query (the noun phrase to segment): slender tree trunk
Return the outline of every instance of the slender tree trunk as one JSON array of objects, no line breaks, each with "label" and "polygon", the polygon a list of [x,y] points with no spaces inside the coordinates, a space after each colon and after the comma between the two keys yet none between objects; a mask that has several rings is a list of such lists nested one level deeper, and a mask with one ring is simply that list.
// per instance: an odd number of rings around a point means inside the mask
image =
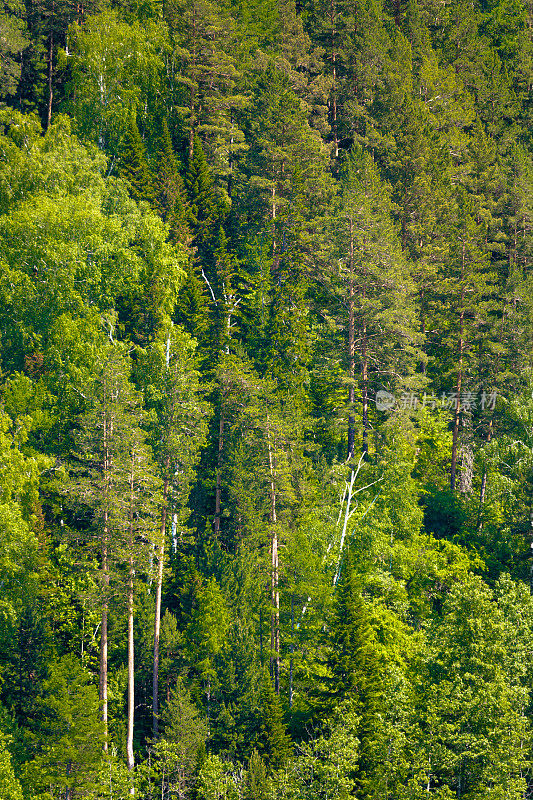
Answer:
[{"label": "slender tree trunk", "polygon": [[[421,323],[422,343],[424,348],[424,352],[426,352],[426,326],[425,301],[425,297],[424,288],[422,288],[420,292],[420,305]],[[421,367],[421,371],[424,376],[426,373],[426,361],[422,359]]]},{"label": "slender tree trunk", "polygon": [[450,488],[454,492],[456,483],[457,461],[458,448],[459,428],[461,402],[460,397],[462,388],[463,370],[463,354],[464,350],[463,327],[463,312],[461,312],[459,350],[459,360],[456,384],[456,395],[454,413],[451,465],[450,476]]},{"label": "slender tree trunk", "polygon": [[[152,727],[154,739],[158,737],[159,706],[158,702],[159,688],[160,639],[161,621],[162,588],[164,568],[168,505],[168,495],[170,483],[169,474],[171,455],[167,450],[163,464],[164,473],[159,545],[158,550],[158,568],[156,589],[154,627],[154,643],[152,689]],[[176,392],[175,379],[172,390],[172,399],[166,433],[167,439],[175,420]],[[166,344],[166,371],[168,376],[170,368],[170,356],[171,342],[169,333]],[[174,379],[177,375],[177,362],[174,364]]]},{"label": "slender tree trunk", "polygon": [[459,329],[459,342],[458,367],[456,385],[456,396],[454,414],[451,464],[450,477],[450,487],[453,492],[455,490],[456,480],[459,427],[461,400],[461,395],[463,375],[464,341],[464,287],[463,283],[465,267],[465,242],[463,238],[461,269],[461,285],[460,306]]},{"label": "slender tree trunk", "polygon": [[190,109],[189,148],[189,164],[192,159],[194,146],[194,137],[196,124],[195,115],[195,90],[196,60],[197,56],[196,49],[197,44],[196,39],[196,13],[195,6],[193,3],[192,36],[193,40],[191,72],[191,82],[189,103]]},{"label": "slender tree trunk", "polygon": [[[482,514],[482,509],[484,504],[486,492],[487,480],[487,471],[486,466],[483,471],[482,480],[480,490],[479,506],[478,517],[478,525],[477,523],[478,532],[481,532],[483,527]],[[489,428],[487,434],[487,443],[490,442],[492,437],[493,423],[492,418],[489,422]]]},{"label": "slender tree trunk", "polygon": [[[363,313],[362,326],[361,359],[362,402],[362,417],[363,433],[362,452],[368,454],[368,353],[367,328],[366,319]],[[363,299],[366,299],[366,284],[363,289]]]},{"label": "slender tree trunk", "polygon": [[233,114],[230,119],[231,131],[228,156],[228,166],[229,170],[228,179],[228,195],[231,199],[232,195],[233,181],[233,146],[234,142],[233,127]]},{"label": "slender tree trunk", "polygon": [[102,580],[104,597],[103,598],[101,618],[100,665],[99,678],[99,694],[102,720],[104,727],[104,752],[108,751],[108,616],[109,604],[108,599],[110,582],[109,567],[109,517],[108,510],[110,487],[110,470],[111,466],[110,443],[112,436],[112,426],[107,412],[105,411],[103,421],[104,469],[104,482],[105,500],[104,521],[102,533],[101,554]]},{"label": "slender tree trunk", "polygon": [[394,8],[394,17],[396,25],[399,27],[401,26],[401,0],[394,0],[393,4]]},{"label": "slender tree trunk", "polygon": [[337,159],[339,154],[338,135],[337,112],[337,66],[336,37],[336,0],[331,0],[330,13],[330,18],[332,29],[332,110],[332,128],[334,136],[334,146],[335,158]]},{"label": "slender tree trunk", "polygon": [[271,529],[271,628],[271,655],[270,664],[275,690],[278,695],[280,690],[280,638],[279,615],[280,604],[279,587],[279,561],[276,501],[275,468],[269,430],[268,433],[268,448],[270,479],[270,493],[271,509],[270,513]]},{"label": "slender tree trunk", "polygon": [[[294,590],[291,594],[291,655],[290,660],[289,683],[289,708],[292,708],[293,700],[293,673],[294,651],[295,618],[294,615]],[[296,572],[294,576],[296,578]]]},{"label": "slender tree trunk", "polygon": [[273,273],[275,274],[277,270],[279,259],[277,251],[276,226],[276,215],[277,211],[276,204],[277,199],[276,196],[276,186],[274,181],[271,191],[271,209],[272,231],[272,265]]},{"label": "slender tree trunk", "polygon": [[260,661],[261,669],[263,666],[263,627],[262,612],[262,608],[260,608],[259,613],[259,626],[260,648]]},{"label": "slender tree trunk", "polygon": [[350,380],[349,393],[348,443],[348,447],[347,460],[351,459],[354,455],[355,449],[355,418],[354,414],[355,394],[355,332],[354,309],[354,242],[353,217],[350,217],[350,250],[349,273],[349,309],[348,344],[349,378]]},{"label": "slender tree trunk", "polygon": [[104,751],[108,751],[108,688],[107,684],[108,662],[108,610],[109,606],[107,597],[110,584],[108,566],[108,541],[107,524],[104,529],[104,533],[102,545],[102,559],[103,585],[105,596],[102,607],[101,624],[100,659],[99,690],[102,721],[104,725]]},{"label": "slender tree trunk", "polygon": [[277,528],[273,526],[272,532],[271,563],[272,574],[271,575],[271,600],[272,604],[271,627],[271,652],[272,650],[271,662],[275,691],[279,696],[280,688],[280,639],[279,616],[280,599],[279,594],[279,564],[278,541]]},{"label": "slender tree trunk", "polygon": [[47,116],[47,122],[46,129],[48,129],[51,123],[53,94],[53,54],[54,40],[53,29],[50,33],[49,41],[48,64],[48,93]]},{"label": "slender tree trunk", "polygon": [[362,394],[363,412],[362,416],[363,430],[363,438],[362,449],[365,454],[368,453],[368,363],[366,347],[366,325],[365,328],[365,338],[363,342],[362,358]]},{"label": "slender tree trunk", "polygon": [[218,538],[220,534],[221,508],[221,487],[222,483],[221,478],[222,466],[223,446],[224,427],[225,423],[224,414],[224,401],[222,396],[221,401],[219,429],[218,449],[215,494],[215,505],[214,528],[215,536]]},{"label": "slender tree trunk", "polygon": [[[127,766],[133,782],[134,761],[133,744],[135,695],[134,672],[134,499],[134,466],[135,454],[132,452],[132,457],[130,476],[130,498],[129,521],[128,552],[128,594],[127,598],[128,608],[128,703],[127,726]],[[130,791],[131,796],[136,792],[132,784]]]},{"label": "slender tree trunk", "polygon": [[158,705],[159,681],[160,641],[162,588],[164,567],[167,513],[168,486],[169,488],[168,472],[170,461],[170,455],[166,456],[164,467],[165,471],[160,528],[160,536],[158,546],[158,568],[156,588],[154,628],[153,680],[152,693],[152,727],[154,740],[158,738],[158,727],[159,709]]}]

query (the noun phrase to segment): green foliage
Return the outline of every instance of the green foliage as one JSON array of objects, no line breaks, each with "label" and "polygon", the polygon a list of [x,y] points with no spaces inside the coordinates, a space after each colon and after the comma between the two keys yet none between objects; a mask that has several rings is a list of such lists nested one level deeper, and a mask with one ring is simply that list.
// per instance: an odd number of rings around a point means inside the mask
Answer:
[{"label": "green foliage", "polygon": [[237,800],[240,796],[239,787],[233,774],[217,755],[208,755],[203,764],[199,772],[196,792],[199,800]]},{"label": "green foliage", "polygon": [[21,66],[19,62],[19,55],[28,43],[24,21],[22,17],[22,5],[15,1],[3,5],[0,15],[0,93],[0,97],[5,97],[16,93],[18,82],[21,72]]},{"label": "green foliage", "polygon": [[132,118],[128,127],[118,164],[117,174],[127,182],[130,193],[135,201],[146,201],[155,206],[156,196],[152,174],[151,176],[143,144],[136,121]]},{"label": "green foliage", "polygon": [[531,563],[533,467],[531,379],[533,345],[531,91],[532,9],[521,0],[438,3],[434,0],[280,1],[274,6],[262,0],[131,0],[116,4],[6,0],[0,7],[0,724],[0,796],[22,800],[144,797],[314,800],[318,798],[512,800],[531,795],[532,651]]},{"label": "green foliage", "polygon": [[291,742],[286,732],[281,705],[278,697],[274,692],[270,678],[265,674],[262,682],[260,700],[260,730],[257,744],[259,752],[264,758],[270,769],[276,769],[284,766],[292,754]]},{"label": "green foliage", "polygon": [[23,800],[22,790],[19,782],[15,776],[13,771],[10,752],[7,748],[7,741],[4,734],[0,732],[0,796],[1,800]]},{"label": "green foliage", "polygon": [[522,775],[527,758],[522,744],[530,735],[524,712],[528,694],[527,690],[508,669],[505,658],[506,623],[502,609],[494,602],[489,589],[477,578],[456,586],[445,603],[443,621],[434,628],[427,661],[427,685],[423,694],[425,713],[424,726],[427,733],[426,744],[432,775],[429,779],[439,784],[444,783],[467,798],[502,787],[512,797],[518,797],[523,790]]},{"label": "green foliage", "polygon": [[130,121],[130,116],[142,108],[159,82],[159,78],[163,65],[162,55],[166,44],[166,31],[158,20],[148,19],[141,24],[136,20],[129,24],[121,20],[116,10],[107,10],[90,18],[85,26],[73,25],[69,34],[69,47],[73,54],[71,59],[72,85],[72,110],[77,121],[80,133],[86,138],[109,150],[116,158]]},{"label": "green foliage", "polygon": [[49,678],[43,683],[43,696],[40,702],[39,731],[35,757],[25,765],[23,783],[34,797],[46,797],[58,790],[75,793],[81,791],[85,793],[91,788],[102,757],[103,728],[98,715],[98,698],[97,691],[90,678],[74,656],[69,654],[51,666]]}]

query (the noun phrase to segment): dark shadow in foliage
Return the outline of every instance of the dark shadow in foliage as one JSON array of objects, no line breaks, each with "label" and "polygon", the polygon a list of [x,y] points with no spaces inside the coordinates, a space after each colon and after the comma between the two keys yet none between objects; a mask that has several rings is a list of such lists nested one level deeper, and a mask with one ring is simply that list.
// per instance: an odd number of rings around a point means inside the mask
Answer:
[{"label": "dark shadow in foliage", "polygon": [[444,539],[456,541],[460,538],[466,515],[463,502],[460,495],[448,489],[434,491],[427,495],[424,501],[424,527],[427,532],[432,534],[438,539]]}]

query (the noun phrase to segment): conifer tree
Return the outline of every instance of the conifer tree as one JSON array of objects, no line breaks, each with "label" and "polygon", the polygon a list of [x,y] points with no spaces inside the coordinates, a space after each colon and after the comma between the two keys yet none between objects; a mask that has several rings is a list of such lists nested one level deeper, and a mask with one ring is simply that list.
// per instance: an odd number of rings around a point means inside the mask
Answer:
[{"label": "conifer tree", "polygon": [[180,172],[178,161],[175,154],[166,117],[162,117],[155,153],[156,167],[154,181],[158,196],[158,205],[165,221],[169,223],[172,237],[184,244],[189,244],[189,235],[184,184]]},{"label": "conifer tree", "polygon": [[[130,715],[133,710],[133,571],[147,569],[147,548],[152,546],[145,532],[139,542],[136,527],[145,525],[151,513],[151,498],[146,498],[146,488],[157,489],[157,481],[145,447],[146,435],[141,429],[142,409],[140,398],[129,381],[129,365],[117,345],[106,345],[99,355],[96,374],[89,388],[89,407],[79,421],[75,449],[72,455],[72,477],[67,491],[78,506],[78,512],[85,516],[94,534],[93,545],[97,546],[99,558],[101,597],[100,690],[101,712],[106,734],[105,745],[107,750],[108,706],[108,624],[110,604],[121,588],[120,565],[128,564],[125,578],[128,612]],[[139,461],[135,458],[143,453],[143,472],[138,474]],[[130,743],[133,729],[130,721]]]},{"label": "conifer tree", "polygon": [[193,158],[195,134],[204,137],[215,174],[231,179],[232,161],[242,147],[242,136],[237,123],[238,111],[244,106],[245,98],[237,91],[236,84],[240,76],[235,63],[236,38],[234,29],[235,24],[226,7],[217,6],[210,0],[171,0],[165,7],[165,18],[169,26],[175,47],[174,67],[170,89],[181,114],[187,132],[189,161]]},{"label": "conifer tree", "polygon": [[126,180],[132,197],[138,202],[143,201],[149,202],[152,206],[156,206],[157,200],[153,177],[150,171],[143,144],[135,118],[131,115],[120,157],[117,171],[119,176]]},{"label": "conifer tree", "polygon": [[524,790],[523,768],[525,755],[522,743],[529,738],[528,723],[524,714],[524,699],[527,689],[507,673],[505,654],[506,624],[502,610],[489,588],[478,578],[472,576],[452,589],[445,602],[443,619],[433,626],[427,651],[421,700],[423,719],[422,734],[427,757],[427,774],[424,790],[448,786],[452,792],[465,797],[501,792],[517,799]]},{"label": "conifer tree", "polygon": [[285,727],[282,710],[279,698],[274,689],[268,676],[264,673],[261,687],[260,704],[260,731],[257,743],[258,750],[272,771],[285,765],[292,754],[291,742]]},{"label": "conifer tree", "polygon": [[[456,484],[461,416],[469,411],[462,401],[464,393],[472,390],[471,380],[477,360],[475,356],[479,349],[477,345],[480,338],[486,337],[490,327],[491,316],[497,311],[493,292],[494,276],[490,268],[489,259],[482,242],[482,237],[486,227],[483,222],[477,223],[475,219],[476,209],[474,200],[463,189],[458,196],[457,240],[452,242],[449,250],[450,260],[441,274],[439,284],[440,302],[439,317],[442,313],[449,363],[449,374],[453,377],[454,389],[452,397],[453,431],[452,456],[450,471],[450,486],[453,492]],[[444,365],[441,361],[441,370]]]},{"label": "conifer tree", "polygon": [[160,637],[163,580],[168,541],[169,521],[171,517],[174,525],[184,522],[187,498],[200,448],[204,443],[206,432],[205,416],[208,410],[200,395],[199,375],[195,367],[194,344],[185,333],[171,325],[164,336],[152,345],[138,366],[137,375],[143,386],[148,408],[155,410],[156,420],[152,426],[152,446],[159,465],[162,482],[162,494],[159,515],[159,532],[156,544],[157,571],[155,595],[153,686],[152,698],[153,734],[157,738],[159,726],[159,683]]},{"label": "conifer tree", "polygon": [[377,765],[376,752],[380,737],[381,720],[385,699],[385,688],[382,674],[385,662],[381,648],[371,624],[369,610],[361,592],[361,578],[357,576],[351,554],[347,553],[342,566],[342,576],[338,588],[331,624],[331,637],[328,658],[328,677],[326,694],[329,710],[348,698],[353,704],[353,710],[358,716],[357,736],[359,740],[359,759],[357,773],[354,777],[364,797],[372,796],[372,785],[373,773]]},{"label": "conifer tree", "polygon": [[17,87],[21,72],[20,53],[29,42],[26,37],[26,26],[21,14],[22,8],[18,2],[11,2],[5,5],[0,13],[0,96],[4,98],[16,93]]},{"label": "conifer tree", "polygon": [[43,685],[43,696],[41,700],[41,744],[34,759],[25,765],[24,780],[33,795],[48,791],[52,786],[54,792],[61,792],[64,798],[74,798],[94,785],[98,767],[102,758],[103,724],[98,718],[98,694],[95,686],[90,683],[90,678],[73,655],[67,655],[51,666],[50,675]]},{"label": "conifer tree", "polygon": [[[347,362],[349,383],[348,458],[353,457],[355,445],[355,389],[358,383],[362,410],[362,449],[366,452],[368,448],[369,411],[371,392],[382,386],[391,391],[404,388],[412,381],[416,362],[420,357],[418,346],[420,342],[413,285],[409,273],[409,266],[402,252],[391,217],[391,200],[370,156],[357,146],[348,158],[343,173],[342,196],[331,220],[331,268],[337,273],[331,280],[344,318],[339,322],[347,333],[345,364]],[[356,368],[360,376],[356,380]]]},{"label": "conifer tree", "polygon": [[220,214],[220,210],[212,176],[204,152],[200,138],[195,134],[184,181],[187,190],[189,201],[189,223],[194,234],[194,243],[200,250],[200,255],[205,256],[205,249],[214,233],[214,225]]}]

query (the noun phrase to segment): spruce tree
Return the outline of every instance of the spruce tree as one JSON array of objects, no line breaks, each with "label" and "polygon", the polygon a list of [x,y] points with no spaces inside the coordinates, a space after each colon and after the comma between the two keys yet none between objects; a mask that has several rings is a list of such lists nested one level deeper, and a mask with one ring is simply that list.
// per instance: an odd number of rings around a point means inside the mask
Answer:
[{"label": "spruce tree", "polygon": [[385,698],[385,687],[383,677],[385,665],[382,650],[370,621],[370,613],[361,591],[361,578],[357,576],[351,554],[348,553],[342,565],[342,573],[336,596],[330,631],[330,641],[327,664],[328,668],[327,688],[325,697],[327,709],[332,710],[345,699],[351,701],[353,710],[359,717],[357,733],[360,744],[359,760],[357,773],[354,777],[363,797],[372,796],[372,778],[380,759],[379,747]]},{"label": "spruce tree", "polygon": [[131,195],[136,202],[145,201],[149,202],[152,206],[157,207],[158,201],[153,179],[147,159],[143,142],[135,118],[131,116],[122,147],[118,165],[117,174],[126,181]]},{"label": "spruce tree", "polygon": [[260,701],[260,730],[257,745],[258,750],[272,771],[284,766],[292,754],[292,746],[283,721],[283,714],[279,698],[274,690],[271,680],[265,672],[262,679]]},{"label": "spruce tree", "polygon": [[209,244],[214,232],[214,226],[217,219],[220,215],[220,208],[211,172],[206,159],[200,138],[195,135],[184,180],[189,200],[188,220],[194,235],[194,243],[199,249],[200,257],[205,256],[205,249]]},{"label": "spruce tree", "polygon": [[34,796],[53,788],[53,792],[60,792],[64,798],[72,798],[94,786],[98,768],[102,759],[102,747],[104,727],[98,716],[98,693],[96,687],[91,683],[89,674],[83,669],[75,657],[69,654],[51,665],[49,678],[43,683],[43,694],[40,704],[40,744],[34,759],[25,765],[24,782]]},{"label": "spruce tree", "polygon": [[190,235],[187,220],[185,189],[181,175],[178,161],[174,151],[166,117],[162,117],[155,152],[155,173],[154,182],[158,197],[158,206],[165,221],[169,224],[172,238],[184,244],[189,244]]}]

